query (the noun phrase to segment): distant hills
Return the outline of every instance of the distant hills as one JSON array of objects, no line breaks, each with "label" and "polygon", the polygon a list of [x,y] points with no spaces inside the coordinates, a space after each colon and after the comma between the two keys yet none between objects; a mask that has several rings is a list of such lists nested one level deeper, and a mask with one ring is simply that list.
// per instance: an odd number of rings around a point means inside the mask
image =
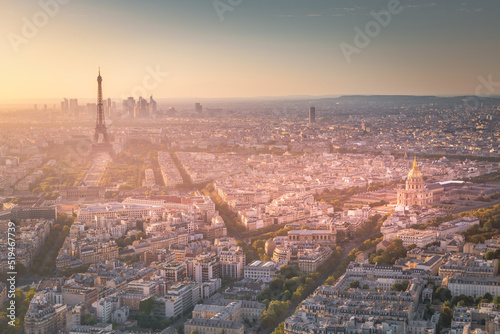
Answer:
[{"label": "distant hills", "polygon": [[450,104],[461,103],[469,99],[479,99],[481,102],[489,104],[496,104],[500,103],[500,97],[477,97],[469,95],[448,97],[434,96],[425,96],[403,95],[349,95],[345,96],[338,97],[339,102],[391,102],[399,104],[427,104],[431,103],[438,104]]}]

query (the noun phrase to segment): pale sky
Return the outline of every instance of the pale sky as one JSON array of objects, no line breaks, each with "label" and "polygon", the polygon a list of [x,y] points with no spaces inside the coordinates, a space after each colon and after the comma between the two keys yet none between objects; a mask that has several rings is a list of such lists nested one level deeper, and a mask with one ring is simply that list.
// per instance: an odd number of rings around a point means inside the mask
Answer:
[{"label": "pale sky", "polygon": [[[473,94],[479,83],[478,76],[491,76],[500,83],[499,61],[500,47],[500,0],[401,0],[402,12],[391,15],[390,22],[371,38],[368,46],[359,49],[348,64],[340,47],[341,43],[354,45],[355,27],[364,30],[367,23],[376,22],[369,12],[387,9],[390,0],[245,0],[221,14],[216,11],[213,0],[59,0],[59,8],[54,9],[55,0],[0,0],[0,99],[95,97],[97,69],[101,67],[105,97],[120,98],[126,96],[153,95],[158,98],[286,96],[292,95],[399,94],[434,95]],[[43,12],[42,3],[51,3],[51,16]],[[156,81],[148,72],[157,68],[161,73]],[[35,23],[39,25],[34,32],[26,27]],[[221,3],[237,3],[237,0],[215,0]],[[494,94],[500,95],[500,87],[496,87]]]}]

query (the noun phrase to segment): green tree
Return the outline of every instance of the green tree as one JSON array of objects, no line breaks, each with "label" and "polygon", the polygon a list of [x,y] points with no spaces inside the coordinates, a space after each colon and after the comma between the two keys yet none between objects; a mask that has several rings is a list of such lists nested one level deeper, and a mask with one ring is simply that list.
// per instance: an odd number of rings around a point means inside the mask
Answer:
[{"label": "green tree", "polygon": [[153,307],[154,300],[154,296],[151,296],[151,297],[147,299],[140,302],[139,305],[139,310],[143,313],[147,315],[150,315],[151,312]]},{"label": "green tree", "polygon": [[281,322],[275,329],[271,334],[284,334],[284,322]]},{"label": "green tree", "polygon": [[391,286],[390,291],[404,291],[407,289],[405,289],[403,284],[398,282],[395,283]]},{"label": "green tree", "polygon": [[485,301],[490,302],[493,300],[493,296],[489,293],[485,293],[484,297],[483,295],[483,300],[487,300]]},{"label": "green tree", "polygon": [[440,325],[445,328],[449,328],[451,325],[451,321],[453,317],[453,311],[450,307],[446,306],[443,306],[440,313]]},{"label": "green tree", "polygon": [[355,248],[353,249],[352,249],[348,255],[349,258],[355,258],[357,254],[358,250]]},{"label": "green tree", "polygon": [[442,301],[442,302],[451,301],[452,296],[450,290],[444,287],[438,287],[435,292],[435,294],[434,298],[436,298]]},{"label": "green tree", "polygon": [[296,304],[297,303],[301,301],[302,297],[301,293],[297,291],[295,292],[294,292],[291,299],[292,303]]},{"label": "green tree", "polygon": [[261,323],[264,328],[268,328],[273,327],[276,323],[276,321],[280,318],[288,311],[289,303],[287,302],[278,301],[274,300],[269,305],[267,309],[262,315],[261,319]]},{"label": "green tree", "polygon": [[263,240],[257,240],[252,243],[252,247],[255,249],[261,248],[265,248],[265,241]]},{"label": "green tree", "polygon": [[486,252],[484,258],[487,260],[491,260],[495,259],[495,251],[490,250]]},{"label": "green tree", "polygon": [[83,318],[82,323],[81,321],[82,325],[93,325],[97,324],[97,320],[96,317],[90,314],[86,314]]},{"label": "green tree", "polygon": [[289,290],[285,290],[287,291],[284,291],[282,295],[282,299],[283,301],[287,301],[291,299],[292,297],[292,292]]},{"label": "green tree", "polygon": [[461,295],[453,297],[451,301],[452,306],[453,305],[457,305],[461,302],[463,301],[464,302],[460,304],[466,306],[471,306],[475,305],[475,301],[474,301],[473,297],[464,295],[465,294],[461,294]]},{"label": "green tree", "polygon": [[356,289],[360,287],[360,282],[358,280],[354,280],[350,283],[349,287],[352,288]]},{"label": "green tree", "polygon": [[335,278],[332,276],[328,277],[325,281],[325,285],[333,285],[335,282]]},{"label": "green tree", "polygon": [[377,263],[380,265],[390,265],[394,264],[396,260],[402,258],[406,257],[407,252],[403,245],[402,240],[396,238],[391,241],[391,244],[387,247],[385,251],[379,250],[371,255],[369,260],[371,264]]},{"label": "green tree", "polygon": [[271,288],[266,288],[262,290],[257,297],[257,300],[261,302],[265,300],[269,300],[273,299],[273,292]]},{"label": "green tree", "polygon": [[300,283],[299,279],[295,278],[290,278],[292,279],[286,279],[284,285],[286,289],[291,291],[295,291],[298,286]]},{"label": "green tree", "polygon": [[147,237],[147,236],[144,232],[140,232],[136,234],[136,238],[134,239],[139,240],[146,239]]},{"label": "green tree", "polygon": [[286,278],[291,278],[293,277],[300,276],[301,271],[297,265],[283,265],[280,270],[280,274]]},{"label": "green tree", "polygon": [[270,288],[274,290],[282,290],[284,285],[284,281],[279,277],[275,277],[270,283]]},{"label": "green tree", "polygon": [[489,221],[487,221],[484,225],[484,227],[483,227],[485,231],[491,231],[493,227],[492,222],[490,219]]}]

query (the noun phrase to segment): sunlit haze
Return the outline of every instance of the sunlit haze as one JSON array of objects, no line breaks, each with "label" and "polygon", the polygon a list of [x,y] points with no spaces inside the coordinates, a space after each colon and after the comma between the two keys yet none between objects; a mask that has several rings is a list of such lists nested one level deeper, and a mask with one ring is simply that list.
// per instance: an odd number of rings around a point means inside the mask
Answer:
[{"label": "sunlit haze", "polygon": [[170,334],[500,334],[500,0],[0,0],[0,154],[0,334],[128,334],[147,333]]},{"label": "sunlit haze", "polygon": [[[147,92],[159,98],[198,98],[309,95],[382,94],[442,95],[475,94],[478,76],[499,75],[498,56],[500,49],[499,21],[500,3],[496,0],[401,1],[402,12],[392,16],[391,21],[359,54],[353,54],[351,63],[347,62],[340,47],[342,42],[354,45],[355,27],[363,29],[373,18],[369,12],[387,9],[388,0],[291,0],[285,1],[245,0],[221,14],[217,12],[212,1],[202,0],[84,0],[60,1],[57,12],[41,25],[33,35],[23,36],[24,17],[30,22],[49,0],[32,1],[0,0],[0,32],[3,37],[0,43],[0,97],[4,102],[13,100],[68,97],[91,98],[95,97],[95,78],[99,65],[103,71],[105,95],[114,98],[132,95],[134,87],[142,84],[148,68],[158,68],[169,75]],[[13,34],[24,38],[21,43]]]}]

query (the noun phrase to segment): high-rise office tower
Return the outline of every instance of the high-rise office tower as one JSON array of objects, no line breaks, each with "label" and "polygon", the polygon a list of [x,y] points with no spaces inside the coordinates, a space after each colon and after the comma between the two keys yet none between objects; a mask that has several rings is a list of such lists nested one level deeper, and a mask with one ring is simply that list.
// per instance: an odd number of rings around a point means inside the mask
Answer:
[{"label": "high-rise office tower", "polygon": [[309,123],[315,123],[315,119],[316,115],[315,111],[315,107],[310,107],[309,110]]},{"label": "high-rise office tower", "polygon": [[150,96],[149,109],[149,114],[152,115],[156,115],[157,111],[157,102],[154,100],[152,95]]},{"label": "high-rise office tower", "polygon": [[138,100],[134,110],[134,118],[144,117],[148,117],[149,113],[149,108],[147,100],[141,97],[139,97],[139,100]]},{"label": "high-rise office tower", "polygon": [[202,113],[203,109],[202,105],[199,103],[195,103],[195,109],[197,113]]},{"label": "high-rise office tower", "polygon": [[111,117],[111,110],[112,102],[110,98],[107,99],[106,108],[106,113],[108,117]]},{"label": "high-rise office tower", "polygon": [[61,109],[63,113],[67,112],[69,109],[68,99],[64,98],[62,102],[61,103]]},{"label": "high-rise office tower", "polygon": [[75,118],[78,118],[78,100],[76,99],[70,99],[69,102],[69,111],[74,114]]},{"label": "high-rise office tower", "polygon": [[133,117],[134,115],[134,111],[136,104],[136,102],[134,98],[132,97],[128,97],[128,99],[123,101],[123,112],[125,117]]}]

